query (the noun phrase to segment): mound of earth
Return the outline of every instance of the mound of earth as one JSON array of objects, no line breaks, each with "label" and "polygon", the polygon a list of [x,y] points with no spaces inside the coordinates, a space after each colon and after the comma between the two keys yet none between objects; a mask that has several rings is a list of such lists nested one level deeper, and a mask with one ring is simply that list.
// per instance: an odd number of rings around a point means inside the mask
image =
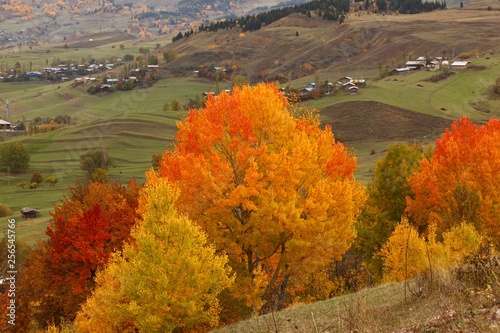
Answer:
[{"label": "mound of earth", "polygon": [[403,141],[415,141],[419,142],[424,141],[434,140],[442,134],[445,128],[449,128],[452,120],[411,111],[377,102],[365,101],[356,101],[336,104],[320,110],[322,123],[331,125],[334,133],[342,142],[351,144],[355,143],[370,142]]},{"label": "mound of earth", "polygon": [[443,72],[439,74],[433,76],[426,80],[425,81],[429,82],[436,83],[454,75],[455,74],[457,73],[449,71],[447,72]]}]

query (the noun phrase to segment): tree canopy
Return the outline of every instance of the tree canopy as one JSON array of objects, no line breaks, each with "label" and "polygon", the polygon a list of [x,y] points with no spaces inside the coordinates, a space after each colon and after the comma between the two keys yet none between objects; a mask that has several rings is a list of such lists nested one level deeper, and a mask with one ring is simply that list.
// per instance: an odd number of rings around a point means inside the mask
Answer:
[{"label": "tree canopy", "polygon": [[108,266],[97,277],[97,288],[84,306],[76,321],[79,332],[121,332],[139,330],[143,332],[170,332],[176,328],[188,328],[200,325],[214,326],[218,324],[219,305],[218,294],[233,283],[233,278],[229,277],[230,269],[227,265],[227,256],[215,253],[215,247],[209,244],[206,236],[197,225],[184,216],[177,213],[174,204],[178,196],[178,190],[174,189],[165,178],[158,178],[153,170],[148,175],[148,181],[141,195],[139,211],[142,217],[131,233],[132,241],[125,246],[123,252],[116,253]]},{"label": "tree canopy", "polygon": [[437,141],[434,154],[430,160],[422,160],[420,171],[411,177],[410,181],[415,197],[408,199],[408,213],[420,227],[425,227],[432,221],[436,221],[438,234],[464,221],[473,225],[479,232],[488,234],[496,240],[500,239],[500,204],[500,192],[497,187],[500,182],[500,173],[495,170],[500,170],[500,121],[492,119],[482,126],[477,125],[464,117],[452,124],[451,129],[445,131]]},{"label": "tree canopy", "polygon": [[0,144],[0,169],[8,171],[15,173],[19,173],[23,172],[28,169],[30,160],[30,156],[25,146],[20,142],[8,142]]},{"label": "tree canopy", "polygon": [[[228,252],[230,263],[237,275],[234,294],[256,311],[260,311],[266,303],[283,304],[288,289],[300,286],[300,277],[319,270],[346,251],[355,237],[354,221],[364,200],[364,192],[353,176],[357,159],[340,143],[335,141],[330,127],[320,128],[318,119],[309,112],[296,112],[274,85],[260,84],[256,86],[235,87],[231,95],[224,93],[215,98],[209,97],[205,108],[190,111],[186,120],[178,124],[177,143],[173,150],[166,151],[160,164],[159,172],[179,187],[180,195],[177,205],[180,212],[185,213],[205,230],[218,249]],[[295,119],[294,114],[302,115]]]}]

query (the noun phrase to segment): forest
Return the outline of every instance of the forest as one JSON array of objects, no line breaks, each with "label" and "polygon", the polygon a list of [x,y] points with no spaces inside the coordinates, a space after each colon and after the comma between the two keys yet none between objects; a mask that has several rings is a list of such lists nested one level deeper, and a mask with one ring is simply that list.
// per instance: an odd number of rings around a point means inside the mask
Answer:
[{"label": "forest", "polygon": [[[479,126],[464,116],[456,121],[431,145],[399,144],[389,147],[385,156],[376,163],[372,182],[366,185],[353,178],[357,163],[355,154],[334,136],[331,127],[320,125],[318,111],[289,103],[274,84],[244,86],[208,99],[204,107],[191,110],[185,120],[179,122],[175,145],[163,153],[156,168],[146,171],[147,182],[142,185],[131,179],[126,185],[101,180],[72,185],[69,195],[54,207],[46,239],[32,250],[18,242],[18,256],[23,265],[18,265],[16,326],[8,328],[16,332],[58,332],[63,325],[66,332],[203,332],[253,316],[332,297],[382,283],[401,281],[458,267],[475,254],[490,255],[499,244],[499,184],[500,122],[494,118]],[[9,293],[0,295],[1,313],[8,309]],[[10,245],[5,237],[0,244],[2,251]]]}]

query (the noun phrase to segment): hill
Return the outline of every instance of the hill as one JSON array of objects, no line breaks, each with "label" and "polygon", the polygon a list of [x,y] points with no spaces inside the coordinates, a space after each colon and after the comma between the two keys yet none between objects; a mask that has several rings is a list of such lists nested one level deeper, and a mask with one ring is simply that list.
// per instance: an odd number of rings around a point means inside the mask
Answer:
[{"label": "hill", "polygon": [[190,25],[230,16],[242,16],[254,11],[262,11],[275,6],[283,6],[293,3],[306,2],[301,0],[296,0],[291,2],[274,0],[258,1],[244,1],[238,0],[230,1],[200,0],[196,1],[174,0],[161,1],[153,0],[130,1],[126,0],[112,0],[108,1],[88,0],[79,1],[73,0],[53,0],[43,1],[5,0],[0,5],[0,21],[2,25],[0,32],[0,45],[11,46],[21,43],[33,43],[45,41],[58,41],[98,32],[109,32],[113,31],[128,32],[145,37],[174,34]]},{"label": "hill", "polygon": [[381,65],[391,67],[403,66],[406,61],[421,56],[445,56],[452,58],[462,53],[477,49],[480,53],[491,52],[499,44],[500,38],[496,32],[497,28],[498,12],[478,10],[438,10],[433,12],[413,15],[378,15],[363,11],[349,14],[344,25],[324,20],[320,17],[309,17],[299,14],[293,14],[252,33],[242,33],[240,29],[225,30],[214,33],[209,32],[199,33],[166,46],[165,49],[174,50],[180,55],[166,67],[172,70],[184,69],[186,74],[201,65],[231,66],[236,64],[249,81],[254,81],[265,75],[271,79],[291,77],[295,79],[305,76],[313,76],[316,71],[332,78],[355,73],[364,76],[373,77]]}]

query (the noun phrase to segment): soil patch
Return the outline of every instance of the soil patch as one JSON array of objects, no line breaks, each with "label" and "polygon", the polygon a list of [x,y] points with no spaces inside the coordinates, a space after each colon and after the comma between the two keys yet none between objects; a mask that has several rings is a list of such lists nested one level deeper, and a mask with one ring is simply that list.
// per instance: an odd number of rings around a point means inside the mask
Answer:
[{"label": "soil patch", "polygon": [[345,143],[353,144],[367,142],[406,141],[414,141],[419,142],[433,140],[437,138],[443,133],[444,129],[449,128],[452,120],[434,116],[419,113],[377,102],[363,101],[356,102],[346,102],[330,106],[320,111],[322,123],[331,125],[334,133],[336,137]]},{"label": "soil patch", "polygon": [[457,73],[449,71],[447,72],[443,72],[439,74],[433,76],[426,80],[425,81],[429,82],[436,83],[454,75],[455,74]]}]

